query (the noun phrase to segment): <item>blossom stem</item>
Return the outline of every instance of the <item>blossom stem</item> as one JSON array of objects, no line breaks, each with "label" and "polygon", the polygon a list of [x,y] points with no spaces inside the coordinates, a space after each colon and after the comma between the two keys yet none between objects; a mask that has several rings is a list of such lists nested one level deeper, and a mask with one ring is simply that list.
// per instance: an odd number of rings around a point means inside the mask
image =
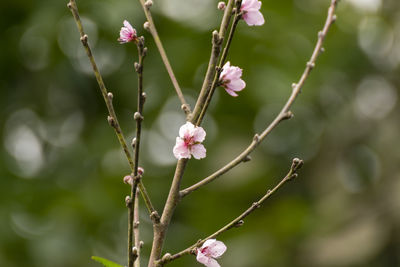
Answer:
[{"label": "blossom stem", "polygon": [[[138,52],[138,63],[135,63],[135,69],[138,76],[137,99],[137,111],[134,117],[136,121],[136,135],[134,143],[134,165],[133,176],[134,181],[131,187],[131,201],[128,206],[129,211],[128,222],[128,266],[131,267],[135,264],[135,266],[140,266],[139,229],[138,218],[139,206],[137,196],[137,185],[141,178],[138,172],[139,155],[141,136],[141,127],[143,119],[143,109],[146,95],[143,91],[143,62],[147,52],[147,48],[144,45],[144,37],[139,37],[137,43],[136,41]],[[133,253],[133,235],[135,239],[135,246],[137,252]]]},{"label": "blossom stem", "polygon": [[[88,42],[88,38],[87,34],[85,34],[79,14],[77,6],[75,0],[70,0],[67,6],[71,11],[75,21],[80,34],[80,39],[85,49],[87,55],[90,61],[93,71],[107,107],[109,115],[108,120],[110,124],[114,129],[121,147],[122,147],[132,172],[133,172],[134,168],[134,163],[123,134],[122,130],[120,126],[112,103],[112,99],[111,95],[107,90],[92,53],[90,46]],[[144,185],[142,181],[138,181],[138,185],[146,206],[150,214],[155,211],[149,196]]]},{"label": "blossom stem", "polygon": [[261,134],[255,134],[251,143],[242,153],[230,162],[209,176],[195,184],[185,189],[181,190],[180,195],[183,197],[218,178],[236,166],[243,162],[245,162],[248,157],[255,149],[269,134],[279,123],[286,119],[290,119],[293,115],[290,109],[299,94],[311,71],[315,66],[316,61],[322,50],[323,42],[331,26],[336,19],[335,12],[338,0],[332,0],[329,8],[327,17],[322,31],[318,32],[318,39],[310,59],[307,63],[304,71],[298,82],[292,85],[292,92],[287,101],[279,113],[275,118]]},{"label": "blossom stem", "polygon": [[175,254],[165,258],[163,258],[164,260],[159,261],[159,265],[163,266],[165,264],[171,261],[181,257],[187,254],[191,254],[207,240],[215,238],[219,235],[235,227],[241,226],[243,223],[243,219],[244,219],[258,208],[279,189],[287,182],[297,177],[298,176],[297,172],[303,166],[303,161],[299,159],[295,158],[292,162],[291,168],[284,178],[272,189],[267,191],[259,200],[255,202],[247,209],[241,214],[233,220],[221,228],[217,231],[205,238],[200,240],[191,246]]},{"label": "blossom stem", "polygon": [[195,106],[193,111],[190,117],[191,122],[196,125],[201,112],[210,90],[213,81],[217,70],[216,69],[221,50],[225,36],[231,20],[232,15],[232,11],[234,3],[234,0],[229,0],[224,11],[224,15],[221,24],[219,32],[215,31],[213,32],[212,45],[212,50],[207,70],[203,84]]},{"label": "blossom stem", "polygon": [[163,62],[177,94],[182,106],[181,107],[184,112],[188,116],[191,112],[189,104],[187,103],[177,80],[170,63],[158,33],[150,10],[150,6],[146,4],[145,0],[139,0],[141,5],[143,9],[149,26],[149,30],[152,36],[161,56]]},{"label": "blossom stem", "polygon": [[224,65],[234,34],[235,31],[239,21],[240,21],[241,17],[240,10],[241,0],[240,0],[236,2],[237,6],[235,10],[234,18],[228,37],[227,41],[224,48],[218,65],[216,68],[216,72],[206,99],[204,104],[202,108],[202,110],[196,123],[197,126],[201,124],[214,93],[218,83],[220,75],[222,71],[222,66]]}]

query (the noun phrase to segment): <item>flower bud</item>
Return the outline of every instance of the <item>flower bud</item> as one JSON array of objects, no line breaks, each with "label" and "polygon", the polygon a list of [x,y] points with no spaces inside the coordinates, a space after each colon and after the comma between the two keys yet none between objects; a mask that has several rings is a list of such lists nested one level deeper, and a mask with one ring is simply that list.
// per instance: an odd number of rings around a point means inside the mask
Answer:
[{"label": "flower bud", "polygon": [[123,182],[126,184],[132,185],[133,183],[133,179],[131,175],[127,175],[123,178]]},{"label": "flower bud", "polygon": [[138,175],[142,176],[144,173],[144,169],[142,167],[138,167]]},{"label": "flower bud", "polygon": [[217,8],[220,10],[224,10],[226,7],[226,3],[224,2],[219,2]]}]

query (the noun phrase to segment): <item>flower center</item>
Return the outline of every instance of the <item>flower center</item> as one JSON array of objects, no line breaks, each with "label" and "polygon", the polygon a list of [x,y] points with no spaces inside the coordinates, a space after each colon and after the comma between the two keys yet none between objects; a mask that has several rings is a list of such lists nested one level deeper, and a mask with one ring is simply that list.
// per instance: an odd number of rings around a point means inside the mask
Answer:
[{"label": "flower center", "polygon": [[184,142],[186,147],[193,146],[191,145],[195,144],[194,137],[192,136],[185,136],[184,138]]}]

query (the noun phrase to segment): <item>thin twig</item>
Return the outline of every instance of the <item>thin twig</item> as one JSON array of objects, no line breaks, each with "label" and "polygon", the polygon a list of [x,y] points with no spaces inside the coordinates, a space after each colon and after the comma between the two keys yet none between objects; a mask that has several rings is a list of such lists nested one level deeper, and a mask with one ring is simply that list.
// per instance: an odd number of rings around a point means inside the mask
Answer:
[{"label": "thin twig", "polygon": [[[88,41],[88,37],[85,33],[80,18],[77,6],[75,0],[70,0],[67,6],[71,11],[73,15],[75,21],[80,34],[80,39],[84,47],[93,69],[97,82],[99,86],[108,110],[109,115],[108,120],[109,124],[113,127],[115,131],[120,144],[124,151],[126,157],[129,163],[130,168],[133,173],[134,169],[134,164],[126,142],[121,128],[118,121],[112,102],[113,95],[107,91],[105,85],[94,58],[90,47]],[[149,196],[144,185],[142,181],[139,181],[138,186],[140,190],[146,206],[150,214],[155,211]]]},{"label": "thin twig", "polygon": [[141,246],[140,241],[140,231],[139,226],[140,222],[139,217],[139,205],[138,190],[136,190],[136,192],[135,199],[136,199],[134,207],[134,227],[133,232],[134,230],[134,241],[135,247],[137,250],[137,260],[133,262],[135,267],[140,267]]},{"label": "thin twig", "polygon": [[196,254],[196,249],[202,245],[206,240],[214,238],[223,233],[235,227],[242,226],[245,218],[258,208],[270,197],[280,188],[287,182],[297,177],[298,176],[297,171],[303,166],[303,161],[299,159],[295,158],[292,162],[291,168],[287,174],[272,190],[268,190],[265,195],[255,202],[246,210],[241,214],[233,220],[221,228],[217,231],[205,238],[200,240],[191,246],[173,255],[167,254],[157,263],[161,266],[171,261],[181,257],[187,254]]},{"label": "thin twig", "polygon": [[196,125],[200,125],[204,117],[212,98],[218,83],[220,75],[222,71],[222,68],[225,62],[234,34],[239,21],[241,20],[242,15],[240,11],[241,2],[243,1],[239,0],[237,1],[236,2],[236,7],[234,10],[234,18],[228,37],[227,41],[224,48],[218,65],[216,68],[216,72],[204,104],[202,110],[196,123]]},{"label": "thin twig", "polygon": [[211,87],[213,81],[217,70],[216,69],[221,50],[225,36],[231,20],[233,7],[234,5],[234,0],[229,0],[226,6],[220,28],[219,32],[214,31],[212,36],[212,49],[210,58],[207,70],[203,84],[200,93],[193,111],[190,117],[190,121],[194,124],[196,124],[207,98],[210,91]]},{"label": "thin twig", "polygon": [[251,143],[241,154],[223,167],[204,179],[193,185],[185,189],[181,190],[180,195],[183,197],[205,185],[213,181],[233,168],[242,162],[248,161],[249,155],[281,121],[291,118],[293,115],[290,109],[301,90],[312,69],[315,67],[315,63],[319,55],[323,50],[322,44],[332,24],[336,19],[335,10],[338,0],[332,0],[328,12],[327,18],[323,30],[318,33],[318,40],[309,61],[307,62],[306,67],[298,83],[294,83],[292,86],[292,93],[284,106],[276,117],[264,131],[260,134],[255,134]]},{"label": "thin twig", "polygon": [[184,114],[189,115],[191,111],[189,105],[185,99],[181,89],[179,85],[168,58],[159,36],[154,22],[152,16],[150,9],[152,5],[152,1],[139,0],[141,5],[143,9],[147,20],[146,25],[146,29],[148,29],[153,37],[153,38],[161,56],[163,62],[169,75],[182,106],[180,108],[186,113]]},{"label": "thin twig", "polygon": [[[137,185],[141,178],[142,174],[138,172],[139,156],[141,136],[141,127],[143,119],[143,109],[146,95],[143,91],[143,62],[147,52],[147,48],[144,45],[144,37],[139,37],[136,43],[137,45],[139,62],[135,63],[135,69],[138,75],[137,104],[137,112],[135,112],[134,117],[136,124],[136,136],[132,144],[134,148],[134,167],[133,176],[135,181],[132,183],[131,190],[131,198],[133,200],[129,203],[128,240],[128,266],[131,267],[140,265],[139,252],[139,232],[138,215],[139,209],[137,195]],[[135,238],[135,251],[133,248],[133,234]]]}]

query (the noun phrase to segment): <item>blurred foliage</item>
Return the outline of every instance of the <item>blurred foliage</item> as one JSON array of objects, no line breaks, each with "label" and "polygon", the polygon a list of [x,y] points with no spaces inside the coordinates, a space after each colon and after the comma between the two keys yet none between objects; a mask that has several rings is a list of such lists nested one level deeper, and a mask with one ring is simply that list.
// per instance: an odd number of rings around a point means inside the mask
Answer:
[{"label": "blurred foliage", "polygon": [[[219,228],[245,209],[284,176],[293,157],[303,158],[305,163],[298,180],[287,185],[261,208],[247,219],[243,227],[219,236],[229,247],[220,262],[222,266],[238,267],[281,266],[400,266],[400,166],[399,125],[400,4],[399,0],[350,0],[340,2],[337,23],[330,32],[325,43],[326,48],[293,108],[295,118],[281,124],[252,155],[253,161],[241,165],[215,182],[187,197],[176,210],[165,248],[173,254]],[[0,59],[1,80],[0,119],[2,145],[0,151],[0,266],[98,266],[89,257],[97,255],[125,264],[127,217],[124,199],[130,190],[121,180],[129,170],[115,136],[106,121],[106,110],[65,1],[39,1],[15,0],[0,2],[0,29],[2,37]],[[232,64],[242,67],[247,86],[238,98],[232,98],[222,90],[217,91],[204,126],[208,134],[205,143],[209,157],[203,160],[190,162],[182,185],[187,186],[206,176],[232,159],[249,144],[254,133],[264,128],[278,112],[291,91],[290,85],[300,77],[323,23],[330,0],[264,0],[262,10],[267,22],[263,27],[250,27],[240,23],[229,58]],[[140,165],[145,168],[144,181],[157,209],[161,210],[167,195],[175,163],[172,150],[177,132],[184,119],[172,86],[151,37],[143,30],[144,16],[137,1],[77,0],[85,27],[108,88],[114,95],[114,101],[121,124],[129,140],[133,137],[136,81],[133,64],[137,57],[134,45],[119,45],[116,40],[123,20],[128,19],[146,38],[149,52],[145,62],[145,90],[148,96],[145,109],[143,156]],[[210,51],[211,30],[217,27],[221,16],[216,0],[155,0],[153,11],[160,35],[180,83],[192,106],[201,85]],[[152,236],[151,224],[144,208],[141,213],[141,237],[144,241],[144,254],[149,252]],[[175,261],[171,266],[199,266],[191,255]]]}]

